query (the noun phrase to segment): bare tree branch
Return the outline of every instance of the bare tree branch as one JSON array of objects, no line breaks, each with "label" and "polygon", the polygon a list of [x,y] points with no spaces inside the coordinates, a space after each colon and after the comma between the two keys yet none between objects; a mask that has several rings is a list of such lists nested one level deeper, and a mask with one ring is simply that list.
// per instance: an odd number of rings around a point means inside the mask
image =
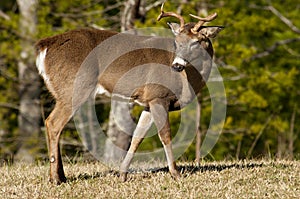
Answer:
[{"label": "bare tree branch", "polygon": [[243,73],[243,72],[238,69],[239,68],[233,65],[227,64],[224,62],[220,60],[216,60],[218,65],[219,66],[227,70],[231,71],[237,75],[233,76],[228,76],[224,78],[214,79],[211,80],[218,81],[237,81],[241,79],[243,79],[247,77],[247,75]]},{"label": "bare tree branch", "polygon": [[276,8],[271,5],[270,4],[267,8],[275,15],[284,23],[294,32],[298,34],[300,34],[300,29],[295,26],[291,21],[291,20],[288,19],[279,12]]},{"label": "bare tree branch", "polygon": [[298,38],[294,38],[278,41],[276,42],[271,46],[264,51],[260,53],[253,55],[249,60],[251,61],[255,59],[261,58],[267,56],[277,49],[279,46],[284,45],[295,42],[299,42],[300,41],[300,37],[296,37]]},{"label": "bare tree branch", "polygon": [[249,157],[251,156],[254,149],[259,139],[268,125],[269,125],[269,123],[272,119],[274,116],[274,114],[273,114],[269,116],[264,124],[257,135],[256,135],[255,139],[250,148],[248,151],[247,156],[247,158],[251,158]]},{"label": "bare tree branch", "polygon": [[19,109],[18,105],[16,105],[8,103],[4,103],[0,102],[0,107],[5,108],[17,110],[19,110]]},{"label": "bare tree branch", "polygon": [[90,11],[86,12],[80,11],[82,12],[77,11],[79,12],[61,13],[53,13],[53,15],[59,17],[73,18],[77,19],[75,18],[89,17],[87,16],[99,15],[105,13],[109,11],[120,7],[124,5],[124,3],[123,2],[119,2],[113,5],[109,6],[108,6],[102,10]]},{"label": "bare tree branch", "polygon": [[290,48],[287,46],[283,46],[284,49],[293,56],[300,58],[300,54],[294,50]]},{"label": "bare tree branch", "polygon": [[6,70],[2,68],[4,68],[2,64],[1,63],[0,61],[0,75],[1,75],[5,78],[9,80],[11,80],[17,82],[18,80],[18,78],[14,77],[11,75],[6,71],[4,71]]},{"label": "bare tree branch", "polygon": [[272,5],[270,1],[269,2],[269,6],[260,6],[253,4],[250,5],[250,8],[266,10],[270,11],[276,16],[284,23],[294,32],[298,34],[300,34],[300,29],[293,24],[291,20],[287,18],[281,13]]},{"label": "bare tree branch", "polygon": [[250,129],[244,128],[238,128],[234,129],[223,129],[222,132],[224,134],[237,134],[246,132]]},{"label": "bare tree branch", "polygon": [[[160,1],[155,1],[155,2],[149,5],[144,8],[143,7],[143,12],[141,13],[146,13],[153,8],[158,6],[162,6],[160,5],[166,1],[164,0],[158,0]],[[142,10],[142,7],[141,8]]]},{"label": "bare tree branch", "polygon": [[4,18],[6,20],[11,20],[10,16],[6,14],[1,10],[0,11],[0,17]]},{"label": "bare tree branch", "polygon": [[294,149],[295,133],[295,124],[296,112],[297,106],[295,102],[293,109],[293,110],[290,121],[290,130],[288,134],[288,149],[289,157],[290,159],[294,158]]}]

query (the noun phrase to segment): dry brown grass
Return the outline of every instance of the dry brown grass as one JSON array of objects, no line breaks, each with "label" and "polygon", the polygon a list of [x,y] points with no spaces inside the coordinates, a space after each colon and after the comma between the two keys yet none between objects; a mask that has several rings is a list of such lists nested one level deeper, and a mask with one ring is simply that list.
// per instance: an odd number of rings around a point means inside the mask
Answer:
[{"label": "dry brown grass", "polygon": [[129,181],[123,183],[118,180],[118,172],[110,170],[99,163],[87,163],[65,164],[65,170],[68,178],[68,182],[58,186],[51,185],[47,180],[48,176],[48,165],[28,165],[22,164],[10,166],[4,166],[0,167],[0,198],[108,198],[300,198],[300,161],[245,161],[241,162],[224,162],[204,163],[200,166],[182,163],[178,164],[184,176],[179,181],[174,181],[167,172],[166,167],[153,172],[134,172],[129,174]]}]

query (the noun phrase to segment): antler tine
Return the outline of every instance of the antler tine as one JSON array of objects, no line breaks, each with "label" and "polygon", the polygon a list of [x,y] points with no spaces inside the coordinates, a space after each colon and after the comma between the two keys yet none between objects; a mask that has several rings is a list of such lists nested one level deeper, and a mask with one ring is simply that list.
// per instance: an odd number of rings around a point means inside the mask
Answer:
[{"label": "antler tine", "polygon": [[180,26],[181,30],[183,28],[185,23],[183,17],[180,15],[176,13],[172,12],[165,12],[163,11],[164,3],[163,3],[161,7],[161,12],[157,19],[158,21],[162,18],[166,17],[170,17],[171,16],[179,19],[180,21]]},{"label": "antler tine", "polygon": [[209,22],[213,20],[218,17],[217,13],[214,13],[204,18],[202,18],[198,16],[196,16],[192,14],[190,14],[190,16],[199,20],[199,22],[191,29],[192,33],[197,34],[199,29],[205,22]]}]

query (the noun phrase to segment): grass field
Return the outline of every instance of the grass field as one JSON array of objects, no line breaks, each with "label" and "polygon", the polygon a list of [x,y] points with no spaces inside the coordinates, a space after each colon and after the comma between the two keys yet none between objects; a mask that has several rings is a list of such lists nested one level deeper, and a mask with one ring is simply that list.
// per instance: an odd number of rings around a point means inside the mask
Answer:
[{"label": "grass field", "polygon": [[177,163],[182,173],[183,177],[176,181],[171,178],[166,168],[162,168],[155,171],[132,171],[129,175],[129,180],[124,183],[120,182],[117,171],[113,171],[97,162],[91,163],[87,163],[65,164],[65,172],[69,181],[59,186],[51,185],[48,181],[48,173],[49,165],[29,165],[21,164],[10,166],[5,165],[0,168],[0,198],[109,198],[295,198],[300,199],[300,161],[252,161],[225,162],[203,162],[199,167],[190,163]]}]

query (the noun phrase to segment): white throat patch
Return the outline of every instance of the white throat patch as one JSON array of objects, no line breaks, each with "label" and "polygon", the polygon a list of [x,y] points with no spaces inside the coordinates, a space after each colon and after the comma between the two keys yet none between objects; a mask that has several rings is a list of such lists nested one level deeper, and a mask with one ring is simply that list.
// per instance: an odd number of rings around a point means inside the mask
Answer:
[{"label": "white throat patch", "polygon": [[187,64],[187,61],[186,61],[183,59],[179,57],[175,57],[174,61],[173,61],[172,65],[178,64],[184,66],[188,65]]}]

